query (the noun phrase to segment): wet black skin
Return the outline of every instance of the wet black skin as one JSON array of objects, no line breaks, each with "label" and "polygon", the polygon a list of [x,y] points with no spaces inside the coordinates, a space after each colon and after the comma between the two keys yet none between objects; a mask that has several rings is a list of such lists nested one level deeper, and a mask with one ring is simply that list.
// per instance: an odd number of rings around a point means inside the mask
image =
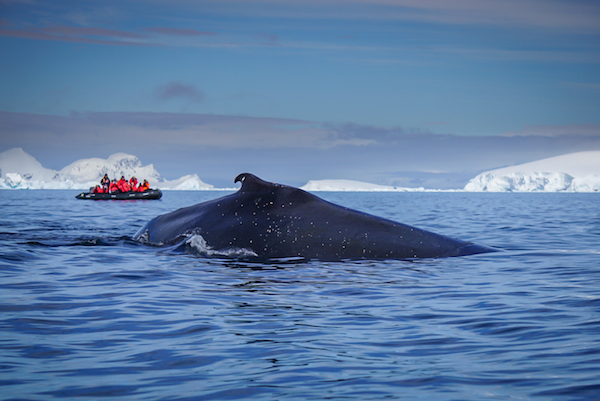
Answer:
[{"label": "wet black skin", "polygon": [[181,242],[190,234],[200,234],[211,248],[219,250],[235,248],[242,248],[253,251],[261,259],[270,259],[296,257],[321,260],[365,259],[397,259],[432,258],[468,255],[493,251],[492,249],[430,232],[337,205],[297,188],[264,181],[250,173],[242,173],[234,180],[242,183],[240,190],[235,193],[159,216],[147,223],[133,239],[143,238],[152,244],[169,245]]}]

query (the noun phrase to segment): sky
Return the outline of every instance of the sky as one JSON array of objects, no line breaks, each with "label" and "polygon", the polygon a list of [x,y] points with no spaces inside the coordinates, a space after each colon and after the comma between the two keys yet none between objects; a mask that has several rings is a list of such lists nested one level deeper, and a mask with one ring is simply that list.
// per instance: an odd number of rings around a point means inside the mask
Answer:
[{"label": "sky", "polygon": [[237,173],[249,171],[269,180],[300,186],[312,179],[352,179],[387,185],[458,188],[482,171],[583,150],[600,150],[600,1],[546,0],[245,0],[84,0],[72,1],[0,0],[0,152],[19,146],[49,168],[58,170],[76,160],[122,152],[138,156],[143,164],[152,164],[169,180],[191,173],[216,186],[230,186]]}]

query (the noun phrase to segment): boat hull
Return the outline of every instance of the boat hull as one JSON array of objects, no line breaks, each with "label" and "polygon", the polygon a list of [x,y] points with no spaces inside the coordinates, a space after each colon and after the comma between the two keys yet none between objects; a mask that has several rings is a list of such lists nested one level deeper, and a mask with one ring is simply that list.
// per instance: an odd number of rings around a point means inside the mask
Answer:
[{"label": "boat hull", "polygon": [[81,193],[76,196],[77,199],[104,200],[126,200],[149,199],[160,199],[162,195],[161,191],[157,189],[154,189],[143,192],[109,193]]}]

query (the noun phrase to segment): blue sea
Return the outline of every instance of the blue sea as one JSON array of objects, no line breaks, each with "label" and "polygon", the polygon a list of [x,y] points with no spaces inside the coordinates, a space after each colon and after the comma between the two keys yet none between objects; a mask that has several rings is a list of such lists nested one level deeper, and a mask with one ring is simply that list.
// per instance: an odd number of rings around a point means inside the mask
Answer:
[{"label": "blue sea", "polygon": [[0,400],[381,400],[600,400],[600,194],[522,193],[317,193],[329,201],[446,235],[497,248],[500,252],[444,259],[332,262],[285,262],[264,264],[175,252],[134,242],[130,239],[143,224],[157,215],[227,194],[223,192],[166,192],[160,201],[92,201],[75,199],[76,191],[60,190],[0,191]]}]

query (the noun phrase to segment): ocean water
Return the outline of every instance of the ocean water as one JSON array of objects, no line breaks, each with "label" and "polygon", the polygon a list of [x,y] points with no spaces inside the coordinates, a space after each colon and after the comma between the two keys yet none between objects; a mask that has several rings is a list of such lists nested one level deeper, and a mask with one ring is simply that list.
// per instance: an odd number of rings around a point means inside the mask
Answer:
[{"label": "ocean water", "polygon": [[494,253],[455,258],[407,261],[295,262],[262,264],[179,253],[134,242],[130,237],[146,222],[157,215],[226,194],[222,192],[166,192],[160,201],[84,201],[74,199],[76,191],[0,191],[0,400],[380,400],[600,400],[600,194],[438,193],[318,193],[327,200],[425,229],[500,249]]}]

